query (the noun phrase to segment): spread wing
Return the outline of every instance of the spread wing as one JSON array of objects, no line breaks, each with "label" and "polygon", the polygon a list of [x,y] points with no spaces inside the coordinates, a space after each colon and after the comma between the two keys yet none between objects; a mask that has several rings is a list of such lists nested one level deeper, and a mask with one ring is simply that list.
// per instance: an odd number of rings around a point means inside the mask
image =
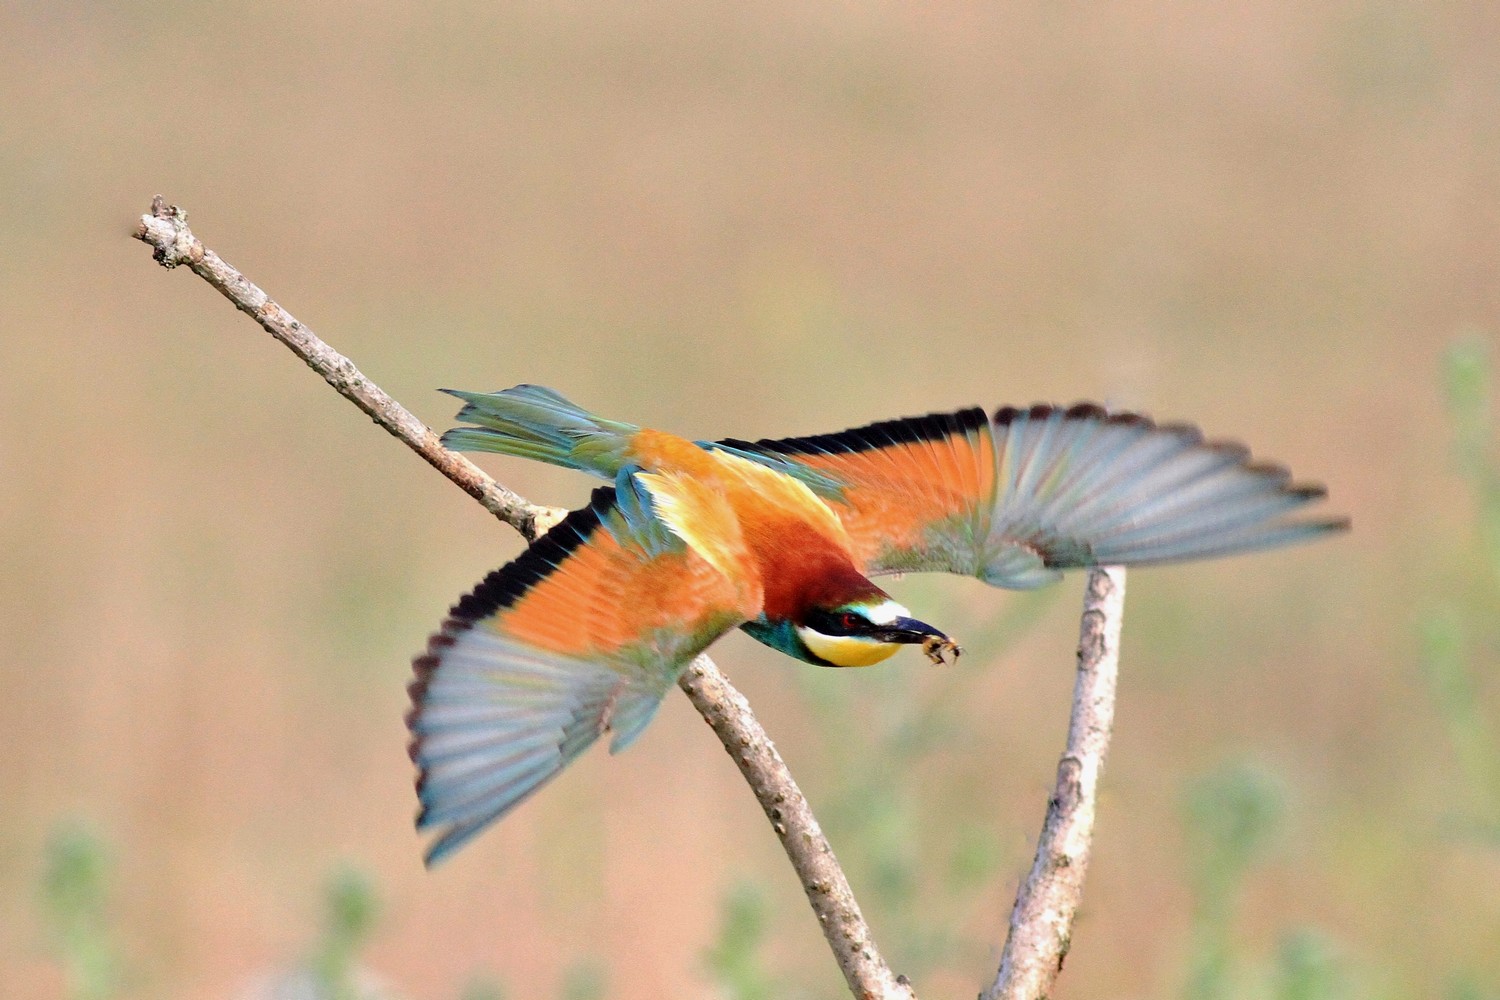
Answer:
[{"label": "spread wing", "polygon": [[752,442],[730,440],[713,445],[800,477],[838,512],[870,574],[938,570],[977,576],[998,587],[1031,588],[1053,581],[1065,568],[1095,565],[1162,563],[1233,554],[1306,540],[1348,526],[1347,518],[1302,518],[1303,508],[1326,495],[1322,487],[1294,484],[1284,467],[1253,462],[1243,445],[1207,441],[1193,426],[1156,424],[1147,417],[1081,404],[1066,408],[1040,404],[1027,409],[1003,408],[990,417],[978,408],[884,422],[830,435]]},{"label": "spread wing", "polygon": [[571,514],[512,563],[496,571],[456,605],[416,662],[408,722],[420,804],[417,828],[440,831],[426,855],[429,865],[451,853],[546,783],[606,731],[613,731],[612,752],[625,748],[640,732],[690,660],[724,632],[760,613],[759,579],[735,578],[716,568],[674,534],[655,513],[652,496],[630,468],[619,475],[616,487],[596,490],[590,505]]}]

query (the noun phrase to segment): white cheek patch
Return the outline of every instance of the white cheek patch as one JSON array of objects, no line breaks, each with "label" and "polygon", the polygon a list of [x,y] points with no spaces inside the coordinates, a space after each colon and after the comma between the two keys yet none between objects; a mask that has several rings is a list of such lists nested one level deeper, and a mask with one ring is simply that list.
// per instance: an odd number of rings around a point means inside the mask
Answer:
[{"label": "white cheek patch", "polygon": [[868,620],[877,625],[888,625],[900,618],[910,618],[910,610],[890,599],[869,608],[863,609]]}]

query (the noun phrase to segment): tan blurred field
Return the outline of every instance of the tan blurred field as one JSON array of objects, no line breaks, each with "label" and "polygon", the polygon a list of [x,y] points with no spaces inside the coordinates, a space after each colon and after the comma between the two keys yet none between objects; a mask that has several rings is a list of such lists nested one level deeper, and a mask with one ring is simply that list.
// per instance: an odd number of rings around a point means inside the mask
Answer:
[{"label": "tan blurred field", "polygon": [[[1317,927],[1365,996],[1440,997],[1458,975],[1500,991],[1500,851],[1461,834],[1474,798],[1421,677],[1416,623],[1445,604],[1493,616],[1439,382],[1445,346],[1500,329],[1500,14],[1483,4],[945,5],[856,4],[456,5],[425,12],[378,0],[363,5],[11,4],[0,9],[0,682],[0,998],[66,995],[36,904],[46,841],[59,822],[87,820],[111,845],[114,936],[128,963],[125,997],[232,998],[265,969],[301,958],[315,929],[324,874],[346,859],[372,874],[385,905],[365,961],[406,997],[447,1000],[487,973],[516,997],[559,996],[570,968],[601,962],[612,998],[712,996],[705,960],[731,886],[758,884],[774,919],[763,959],[793,997],[839,997],[844,988],[775,841],[720,746],[679,696],[629,754],[596,753],[441,870],[422,870],[401,720],[410,657],[459,593],[520,549],[519,540],[350,407],[190,273],[164,273],[128,234],[157,191],[186,208],[200,237],[440,430],[455,406],[431,390],[543,382],[605,414],[702,437],[804,434],[957,405],[1100,399],[1194,422],[1326,483],[1356,532],[1310,548],[1132,575],[1119,715],[1088,898],[1060,991],[1071,999],[1181,996],[1193,917],[1181,806],[1184,788],[1225,761],[1251,759],[1286,787],[1284,829],[1248,879],[1233,925],[1237,962],[1264,966],[1289,928]],[[1080,580],[1047,595],[1015,596],[952,580],[906,580],[899,595],[971,648],[960,667],[936,671],[912,654],[873,670],[819,677],[737,635],[716,648],[828,821],[886,955],[927,997],[972,995],[992,976],[1013,887],[1028,861],[1065,727]],[[592,483],[523,462],[485,464],[532,499],[576,506]],[[884,759],[907,713],[939,703],[950,732],[901,769]],[[1499,704],[1494,629],[1475,652],[1483,705]],[[949,888],[949,861],[971,847],[983,860],[977,880]],[[906,860],[904,895],[879,888],[890,853]],[[941,931],[957,942],[924,959],[916,936]]]}]

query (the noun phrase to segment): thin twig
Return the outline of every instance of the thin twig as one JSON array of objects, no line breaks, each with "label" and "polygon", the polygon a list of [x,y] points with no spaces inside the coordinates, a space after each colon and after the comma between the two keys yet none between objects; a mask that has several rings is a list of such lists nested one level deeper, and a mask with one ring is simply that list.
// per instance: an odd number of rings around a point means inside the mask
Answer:
[{"label": "thin twig", "polygon": [[134,237],[154,247],[154,259],[169,269],[185,264],[296,354],[335,389],[499,518],[519,531],[530,542],[567,513],[533,504],[497,483],[465,457],[443,448],[434,432],[359,371],[349,360],[335,351],[243,275],[200,242],[188,227],[185,209],[169,206],[157,195],[150,213],[142,217]]},{"label": "thin twig", "polygon": [[[706,656],[700,656],[682,676],[680,685],[720,739],[755,792],[784,847],[853,994],[863,1000],[908,1000],[914,996],[905,978],[894,975],[879,954],[837,860],[796,783],[741,694]],[[154,258],[166,268],[186,265],[305,361],[335,389],[529,541],[555,523],[565,512],[535,505],[502,486],[462,456],[443,448],[436,434],[245,277],[202,244],[187,226],[186,212],[157,196],[133,235],[155,248]]]},{"label": "thin twig", "polygon": [[996,978],[979,1000],[1039,1000],[1049,995],[1069,949],[1074,918],[1080,903],[1090,854],[1098,787],[1112,731],[1126,572],[1118,567],[1091,569],[1086,584],[1073,703],[1068,735],[1032,869],[1019,891],[1010,919],[1010,928]]},{"label": "thin twig", "polygon": [[804,890],[856,998],[900,998],[914,1000],[914,991],[905,976],[894,976],[881,959],[845,875],[808,804],[769,737],[753,715],[746,700],[704,656],[693,662],[679,684],[720,738],[749,783],[801,879]]}]

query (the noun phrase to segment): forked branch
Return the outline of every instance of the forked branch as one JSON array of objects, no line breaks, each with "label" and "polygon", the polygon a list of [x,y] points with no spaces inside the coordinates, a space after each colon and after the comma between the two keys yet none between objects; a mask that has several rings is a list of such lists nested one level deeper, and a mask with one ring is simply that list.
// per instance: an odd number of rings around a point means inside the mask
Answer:
[{"label": "forked branch", "polygon": [[[712,728],[749,783],[783,845],[853,994],[863,1000],[909,1000],[915,996],[904,977],[895,976],[880,956],[845,877],[804,796],[743,697],[706,656],[699,657],[684,674],[679,684]],[[133,235],[154,248],[154,258],[165,267],[187,266],[289,348],[338,391],[494,514],[532,541],[566,512],[533,504],[499,484],[464,457],[442,447],[436,434],[261,290],[199,241],[188,227],[185,212],[157,197]]]}]

